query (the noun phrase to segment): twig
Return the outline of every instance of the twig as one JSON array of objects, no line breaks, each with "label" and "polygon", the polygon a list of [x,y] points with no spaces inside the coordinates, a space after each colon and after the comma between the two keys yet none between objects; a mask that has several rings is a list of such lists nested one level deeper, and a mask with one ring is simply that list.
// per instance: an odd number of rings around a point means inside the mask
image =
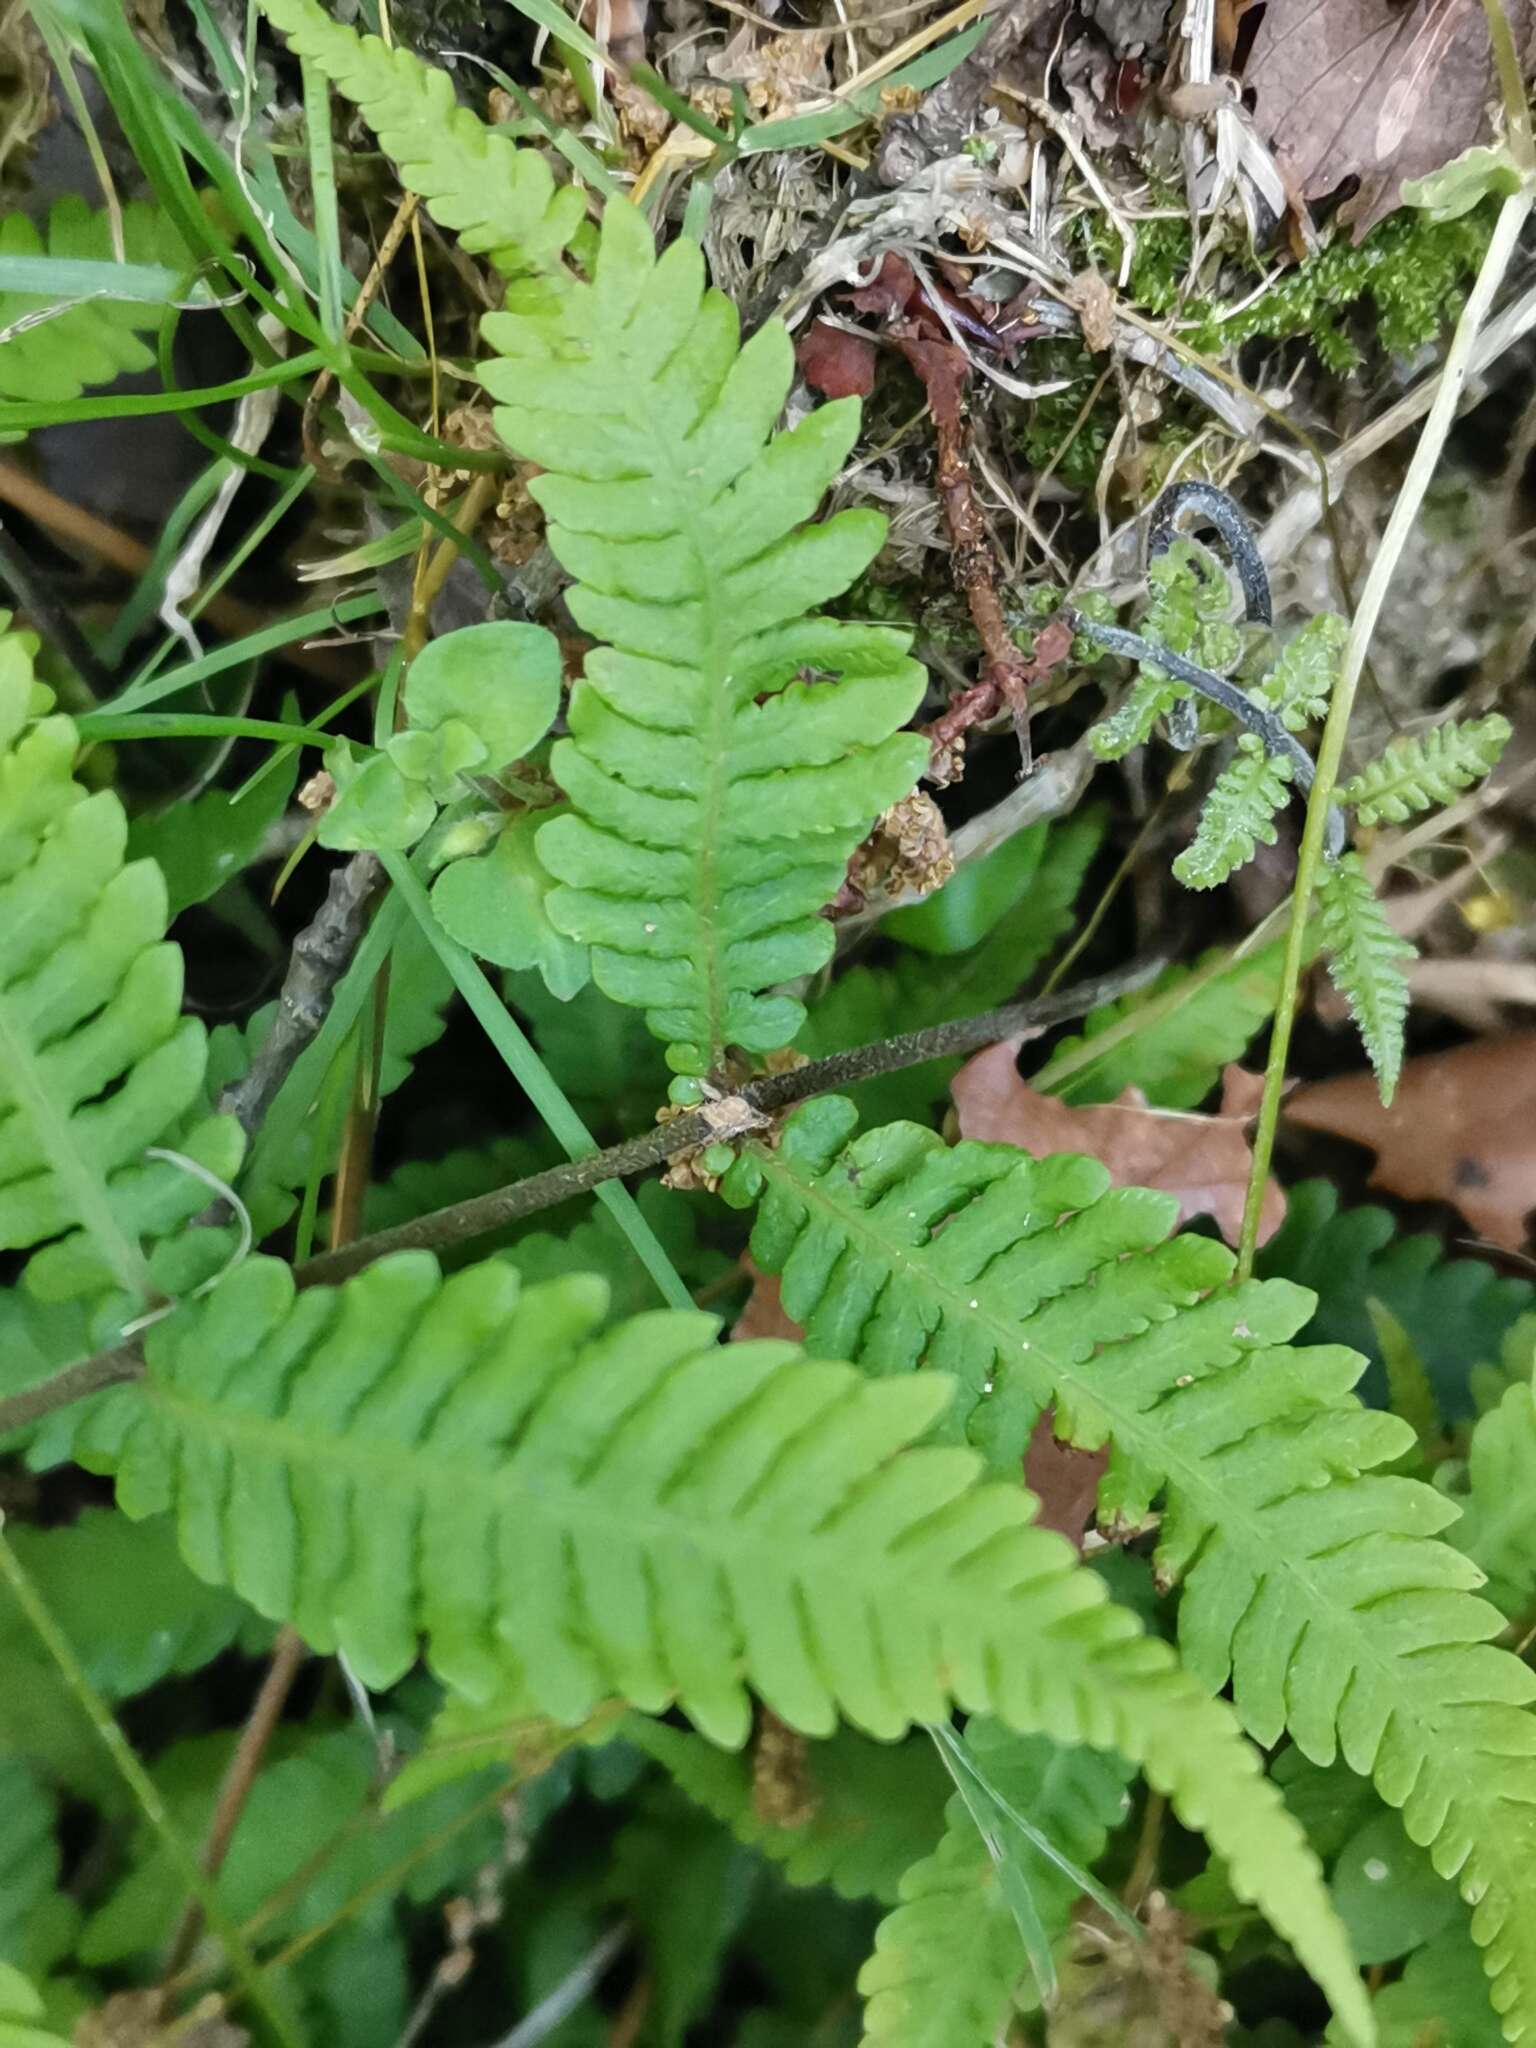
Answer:
[{"label": "twig", "polygon": [[526,2017],[496,2043],[494,2048],[536,2048],[585,2002],[632,1936],[629,1928],[621,1923],[602,1937],[587,1954]]},{"label": "twig", "polygon": [[[1323,853],[1332,793],[1341,767],[1352,707],[1367,653],[1393,575],[1420,510],[1456,416],[1462,390],[1470,371],[1478,334],[1513,257],[1536,196],[1530,168],[1523,164],[1525,182],[1503,202],[1485,257],[1458,323],[1441,372],[1439,387],[1369,571],[1350,630],[1324,730],[1298,858],[1285,957],[1259,1115],[1253,1138],[1252,1164],[1239,1253],[1239,1276],[1251,1276],[1257,1246],[1263,1200],[1275,1139],[1316,880]],[[1523,91],[1518,131],[1511,109],[1511,137],[1519,133],[1529,151],[1529,129],[1524,123]]]},{"label": "twig", "polygon": [[[278,1634],[268,1668],[220,1787],[216,1805],[200,1857],[202,1872],[210,1881],[217,1876],[297,1674],[310,1651],[293,1627],[285,1624]],[[162,1976],[165,1981],[174,1978],[189,1959],[202,1929],[203,1910],[195,1896],[186,1906],[168,1952]]]},{"label": "twig", "polygon": [[294,1063],[318,1033],[329,1012],[336,989],[366,929],[371,906],[383,873],[374,853],[358,853],[333,871],[322,908],[295,940],[272,1026],[248,1072],[220,1094],[219,1111],[234,1114],[249,1136],[259,1128]]},{"label": "twig", "polygon": [[943,1057],[966,1053],[1011,1037],[1033,1038],[1143,984],[1158,970],[1154,962],[1046,998],[1037,998],[836,1054],[785,1073],[764,1076],[745,1085],[738,1096],[675,1119],[633,1139],[359,1240],[342,1251],[317,1256],[297,1269],[296,1277],[302,1286],[334,1282],[396,1250],[443,1247],[494,1231],[608,1180],[633,1175],[723,1136],[734,1103],[762,1118],[812,1096]]},{"label": "twig", "polygon": [[[1035,998],[830,1056],[789,1072],[759,1077],[734,1097],[686,1115],[607,1150],[586,1155],[496,1191],[445,1208],[306,1261],[294,1274],[300,1286],[334,1283],[398,1250],[442,1247],[494,1231],[604,1182],[642,1172],[682,1152],[693,1150],[811,1096],[939,1058],[968,1053],[1007,1038],[1031,1039],[1148,983],[1163,965],[1154,959],[1044,998]],[[143,1353],[136,1343],[100,1353],[0,1403],[0,1436],[106,1387],[141,1377]]]}]

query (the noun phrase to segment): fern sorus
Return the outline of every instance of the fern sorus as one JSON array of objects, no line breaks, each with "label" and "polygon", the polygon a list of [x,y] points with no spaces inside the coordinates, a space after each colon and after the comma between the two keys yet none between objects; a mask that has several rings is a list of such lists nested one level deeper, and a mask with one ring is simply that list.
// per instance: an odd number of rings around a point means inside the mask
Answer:
[{"label": "fern sorus", "polygon": [[853,401],[823,407],[791,431],[770,438],[793,373],[789,337],[773,324],[740,349],[735,308],[704,286],[702,252],[684,239],[657,261],[650,227],[635,209],[616,201],[606,208],[595,278],[564,293],[558,323],[509,311],[484,323],[503,359],[483,369],[504,441],[546,471],[530,486],[548,515],[550,548],[579,581],[568,602],[579,624],[604,644],[588,656],[552,766],[574,809],[539,831],[538,855],[563,885],[547,901],[553,923],[592,949],[594,978],[610,997],[641,1007],[683,1071],[705,1072],[729,1043],[766,1052],[793,1038],[804,1013],[796,999],[762,992],[824,964],[834,936],[819,912],[840,886],[848,857],[879,813],[911,789],[928,756],[924,739],[899,730],[918,705],[925,681],[899,633],[806,615],[847,588],[881,546],[880,516],[859,510],[804,528],[851,446],[859,415]]},{"label": "fern sorus", "polygon": [[1185,1660],[1213,1687],[1228,1682],[1250,1733],[1272,1743],[1286,1727],[1307,1755],[1367,1772],[1442,1874],[1459,1880],[1512,2040],[1536,2028],[1536,1901],[1528,1879],[1536,1838],[1536,1683],[1522,1662],[1490,1646],[1503,1618],[1473,1593],[1482,1575],[1438,1536],[1456,1510],[1426,1485],[1370,1472],[1406,1452],[1413,1435],[1399,1419],[1361,1408],[1350,1393],[1365,1361],[1341,1348],[1288,1348],[1312,1307],[1303,1291],[1278,1281],[1231,1284],[1232,1254],[1208,1239],[1169,1236],[1176,1204],[1144,1190],[1113,1189],[1098,1163],[1067,1156],[1034,1161],[1011,1147],[944,1143],[918,1126],[890,1126],[854,1140],[847,1105],[821,1100],[793,1116],[776,1151],[752,1145],[725,1183],[731,1199],[760,1204],[751,1247],[814,1348],[828,1347],[882,1375],[938,1366],[957,1383],[942,1434],[973,1439],[1000,1463],[1012,1463],[1047,1402],[1069,1442],[1111,1450],[1098,1511],[1113,1528],[1138,1529],[1161,1503],[1157,1567],[1166,1584],[1183,1583],[1178,1635]]},{"label": "fern sorus", "polygon": [[946,1714],[951,1698],[1027,1734],[1045,1730],[1126,1754],[1228,1860],[1235,1888],[1274,1919],[1353,2029],[1369,2032],[1361,1990],[1304,1841],[1222,1703],[1193,1683],[1052,1533],[1034,1528],[1018,1487],[977,1484],[975,1458],[949,1449],[904,1450],[950,1400],[939,1377],[874,1384],[846,1365],[808,1362],[782,1342],[714,1348],[711,1318],[661,1311],[592,1337],[605,1305],[601,1282],[572,1278],[521,1292],[515,1272],[493,1260],[444,1281],[428,1254],[400,1254],[338,1288],[296,1293],[286,1266],[256,1258],[146,1337],[148,1381],[118,1458],[118,1498],[131,1516],[173,1510],[184,1555],[201,1576],[229,1583],[262,1612],[287,1617],[316,1649],[341,1649],[366,1684],[385,1685],[408,1668],[425,1633],[430,1661],[449,1684],[484,1696],[514,1673],[541,1710],[570,1721],[613,1694],[651,1711],[677,1701],[714,1740],[738,1744],[751,1728],[747,1684],[792,1728],[826,1735],[839,1715],[885,1739]]},{"label": "fern sorus", "polygon": [[[8,330],[0,347],[0,397],[67,401],[88,388],[111,383],[122,374],[151,368],[155,358],[148,336],[161,324],[165,308],[158,303],[103,297],[82,298],[54,312],[65,301],[62,295],[0,290],[0,327]],[[56,201],[42,233],[18,210],[0,217],[0,255],[108,262],[115,254],[107,214],[91,211],[77,194]],[[121,209],[123,257],[129,263],[162,265],[177,273],[190,267],[187,252],[172,221],[163,211],[143,201]]]},{"label": "fern sorus", "polygon": [[[167,916],[165,881],[151,861],[125,862],[127,819],[115,793],[86,791],[74,778],[77,737],[70,719],[48,713],[49,695],[34,679],[29,636],[10,631],[0,636],[0,1111],[0,1248],[42,1247],[29,1268],[33,1287],[57,1296],[115,1287],[134,1304],[153,1292],[142,1239],[166,1235],[207,1204],[208,1188],[195,1169],[230,1177],[240,1158],[240,1133],[233,1120],[203,1114],[207,1036],[199,1021],[181,1017],[182,959],[164,938]],[[193,1166],[145,1156],[152,1149],[178,1153]]]}]

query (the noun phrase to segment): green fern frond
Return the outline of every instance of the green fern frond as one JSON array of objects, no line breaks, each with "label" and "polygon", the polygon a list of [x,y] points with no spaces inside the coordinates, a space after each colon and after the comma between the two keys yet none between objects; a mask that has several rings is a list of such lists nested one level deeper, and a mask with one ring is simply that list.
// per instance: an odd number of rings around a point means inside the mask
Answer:
[{"label": "green fern frond", "polygon": [[18,1757],[0,1755],[0,1961],[36,1974],[46,1971],[67,1951],[78,1921],[78,1910],[60,1885],[60,1851],[56,1831],[56,1801],[27,1762]]},{"label": "green fern frond", "polygon": [[1378,1081],[1383,1105],[1390,1104],[1401,1069],[1409,990],[1399,962],[1415,957],[1415,948],[1391,928],[1359,855],[1348,852],[1335,861],[1323,863],[1318,885],[1323,940],[1330,979],[1346,1000]]},{"label": "green fern frond", "polygon": [[781,1825],[757,1812],[754,1802],[751,1761],[746,1754],[726,1751],[666,1722],[630,1716],[618,1733],[663,1765],[686,1796],[779,1865],[795,1885],[829,1885],[844,1898],[871,1897],[894,1904],[905,1872],[932,1849],[941,1832],[950,1786],[930,1739],[917,1735],[900,1744],[875,1743],[846,1729],[807,1747],[804,1762],[806,1817]]},{"label": "green fern frond", "polygon": [[0,637],[0,1087],[0,1248],[22,1250],[45,1244],[29,1267],[29,1284],[56,1298],[117,1284],[135,1302],[151,1292],[141,1237],[166,1235],[208,1204],[208,1185],[169,1160],[147,1158],[150,1148],[172,1149],[227,1180],[241,1157],[238,1125],[202,1114],[207,1046],[203,1024],[181,1016],[182,962],[179,949],[164,940],[167,910],[165,882],[152,862],[124,863],[128,823],[115,793],[87,793],[72,775],[78,740],[71,720],[46,713],[47,695],[34,680],[30,639],[12,632]]},{"label": "green fern frond", "polygon": [[467,252],[485,255],[508,278],[555,272],[567,245],[585,216],[585,196],[577,186],[557,188],[543,155],[497,134],[457,102],[448,73],[330,18],[320,0],[261,0],[263,12],[286,36],[292,48],[357,105],[410,191],[418,193],[437,222],[455,233]]},{"label": "green fern frond", "polygon": [[1451,1492],[1463,1511],[1453,1528],[1449,1538],[1486,1574],[1488,1595],[1511,1620],[1527,1617],[1536,1589],[1536,1391],[1527,1377],[1509,1388],[1498,1405],[1480,1418],[1472,1432],[1461,1489]]},{"label": "green fern frond", "polygon": [[1503,715],[1492,714],[1466,722],[1451,720],[1420,735],[1397,740],[1341,788],[1338,801],[1354,809],[1362,826],[1383,822],[1400,823],[1416,813],[1453,801],[1457,794],[1493,771],[1513,730]]},{"label": "green fern frond", "polygon": [[729,1042],[765,1052],[789,1041],[805,1013],[796,999],[761,992],[824,964],[834,935],[819,913],[841,884],[848,858],[878,814],[910,790],[928,755],[922,737],[898,730],[919,704],[924,679],[899,633],[806,615],[852,582],[882,544],[884,519],[860,510],[804,527],[851,447],[859,416],[852,401],[823,407],[791,431],[769,438],[792,378],[792,349],[783,329],[769,325],[739,350],[735,308],[704,286],[701,251],[683,239],[657,261],[649,225],[627,202],[607,206],[595,281],[569,289],[557,324],[509,313],[486,319],[484,331],[503,356],[483,370],[503,440],[546,471],[530,487],[548,514],[551,550],[579,580],[569,599],[573,617],[601,642],[571,698],[569,739],[556,744],[551,764],[574,809],[539,830],[538,857],[561,884],[547,899],[554,925],[592,949],[594,979],[611,998],[642,1008],[684,1071],[705,1071]]},{"label": "green fern frond", "polygon": [[69,2048],[63,2037],[44,2027],[45,2006],[41,1996],[24,1972],[0,1960],[0,2048]]},{"label": "green fern frond", "polygon": [[1305,1844],[1224,1705],[1193,1684],[1053,1533],[1029,1527],[1030,1503],[1016,1486],[977,1485],[975,1459],[952,1450],[904,1450],[951,1400],[945,1380],[913,1377],[875,1385],[845,1365],[811,1363],[778,1342],[715,1348],[711,1318],[664,1311],[589,1337],[605,1306],[602,1283],[570,1279],[520,1293],[516,1273],[493,1260],[445,1281],[430,1256],[406,1253],[336,1288],[296,1293],[288,1268],[258,1257],[146,1335],[147,1374],[118,1470],[118,1499],[131,1516],[173,1509],[184,1554],[200,1576],[228,1582],[263,1613],[287,1616],[317,1650],[342,1649],[365,1684],[386,1685],[411,1665],[421,1634],[444,1682],[483,1697],[513,1674],[543,1712],[573,1720],[613,1695],[653,1712],[677,1701],[712,1739],[738,1744],[750,1730],[749,1683],[791,1728],[827,1735],[840,1716],[885,1739],[947,1714],[953,1700],[1014,1727],[1120,1750],[1229,1858],[1237,1891],[1262,1905],[1358,2032],[1369,2034],[1360,1987]]},{"label": "green fern frond", "polygon": [[[89,297],[31,326],[19,324],[61,302],[64,295],[0,290],[0,329],[10,330],[0,342],[0,397],[61,402],[127,373],[153,368],[156,355],[145,335],[153,333],[165,315],[163,305],[141,301]],[[115,255],[106,212],[92,212],[79,195],[68,195],[54,203],[43,235],[19,210],[0,217],[0,255],[109,262]],[[169,215],[147,202],[133,202],[122,209],[123,255],[128,263],[157,264],[179,273],[191,267],[186,249]]]},{"label": "green fern frond", "polygon": [[1212,786],[1202,807],[1195,838],[1173,862],[1173,874],[1189,888],[1207,889],[1219,886],[1234,870],[1253,857],[1258,843],[1273,844],[1278,836],[1273,817],[1287,801],[1292,766],[1286,757],[1268,754],[1257,736],[1243,733],[1237,742],[1237,753]]},{"label": "green fern frond", "polygon": [[823,1099],[793,1116],[776,1151],[752,1146],[724,1183],[731,1200],[760,1202],[751,1248],[814,1348],[829,1347],[883,1375],[935,1366],[958,1382],[941,1434],[971,1439],[1000,1464],[1015,1460],[1045,1403],[1074,1444],[1112,1447],[1099,1513],[1110,1525],[1138,1528],[1161,1497],[1159,1573],[1184,1585],[1179,1634],[1186,1661],[1214,1688],[1230,1680],[1249,1732],[1269,1744],[1287,1727],[1305,1754],[1367,1772],[1443,1875],[1459,1879],[1512,2041],[1536,2030],[1536,1783],[1536,1681],[1522,1663],[1489,1645],[1503,1618],[1471,1594],[1481,1577],[1449,1544],[1434,1541],[1456,1510],[1426,1485],[1368,1473],[1411,1447],[1411,1432],[1395,1418],[1361,1408],[1349,1395],[1364,1361],[1340,1349],[1289,1349],[1312,1304],[1284,1281],[1230,1284],[1233,1255],[1210,1239],[1168,1236],[1177,1205],[1145,1190],[1113,1189],[1098,1163],[1066,1156],[1034,1161],[1010,1147],[944,1142],[916,1126],[885,1127],[854,1140],[848,1106]]},{"label": "green fern frond", "polygon": [[1257,692],[1278,714],[1288,730],[1297,732],[1325,718],[1347,638],[1347,624],[1338,614],[1318,613],[1307,619],[1282,650]]},{"label": "green fern frond", "polygon": [[1213,1090],[1226,1063],[1240,1058],[1254,1037],[1272,1018],[1280,985],[1284,944],[1277,943],[1244,959],[1218,947],[1186,967],[1170,967],[1148,987],[1090,1012],[1083,1033],[1062,1039],[1033,1085],[1073,1103],[1113,1101],[1127,1087],[1138,1087],[1156,1107],[1193,1110]]},{"label": "green fern frond", "polygon": [[[934,1852],[910,1869],[901,1887],[901,1903],[882,1922],[858,1984],[867,1997],[863,2041],[887,2048],[994,2048],[1015,2009],[1034,2010],[1040,2001],[1030,1978],[1020,1932],[999,1867],[962,1798],[950,1803],[945,1834]],[[1041,1737],[1017,1737],[986,1721],[972,1721],[965,1736],[998,1791],[1068,1858],[1084,1868],[1096,1860],[1126,1809],[1126,1770],[1118,1759],[1085,1749],[1064,1748]],[[1064,1931],[1079,1892],[1076,1884],[1037,1850],[1024,1850],[1013,1874],[1028,1887],[1030,1906],[1044,1935],[1052,1940]]]},{"label": "green fern frond", "polygon": [[[1190,658],[1206,668],[1223,674],[1234,665],[1242,651],[1241,633],[1223,617],[1230,603],[1230,582],[1215,556],[1197,542],[1181,538],[1148,566],[1150,601],[1138,631],[1153,643]],[[1098,759],[1117,760],[1147,741],[1157,721],[1192,694],[1158,665],[1143,664],[1129,693],[1113,713],[1090,729],[1089,742]]]}]

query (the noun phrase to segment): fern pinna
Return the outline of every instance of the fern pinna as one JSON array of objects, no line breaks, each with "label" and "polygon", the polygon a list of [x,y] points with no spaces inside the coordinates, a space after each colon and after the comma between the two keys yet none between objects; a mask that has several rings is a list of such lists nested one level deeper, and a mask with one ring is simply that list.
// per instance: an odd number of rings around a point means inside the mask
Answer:
[{"label": "fern pinna", "polygon": [[844,1364],[809,1362],[783,1342],[716,1348],[714,1319],[671,1311],[640,1316],[597,1337],[606,1289],[584,1276],[522,1290],[513,1268],[492,1260],[445,1281],[429,1254],[400,1254],[343,1285],[296,1294],[281,1262],[255,1258],[146,1337],[148,1376],[133,1424],[113,1449],[120,1503],[134,1516],[171,1510],[192,1568],[296,1626],[316,1649],[340,1649],[366,1684],[386,1685],[409,1668],[424,1633],[430,1662],[447,1684],[483,1697],[511,1674],[546,1713],[573,1721],[613,1694],[654,1712],[676,1701],[713,1740],[739,1744],[752,1724],[747,1685],[793,1728],[825,1736],[841,1716],[887,1740],[958,1705],[1129,1756],[1227,1859],[1235,1888],[1275,1918],[1352,2028],[1368,2033],[1367,2006],[1311,1854],[1225,1705],[1199,1688],[1053,1533],[1030,1527],[1031,1502],[1017,1486],[980,1484],[972,1453],[908,1447],[950,1399],[939,1376],[876,1384]]},{"label": "fern pinna", "polygon": [[1233,1255],[1211,1239],[1170,1235],[1175,1201],[1143,1189],[1113,1189],[1098,1163],[1068,1156],[1034,1161],[1008,1146],[944,1142],[919,1126],[894,1124],[854,1139],[851,1107],[827,1098],[795,1113],[777,1151],[754,1145],[732,1170],[726,1192],[760,1207],[751,1247],[810,1341],[882,1375],[938,1367],[957,1382],[939,1434],[977,1443],[997,1466],[1016,1462],[1042,1408],[1054,1403],[1057,1431],[1079,1446],[1111,1448],[1098,1511],[1108,1526],[1135,1530],[1161,1505],[1157,1563],[1165,1584],[1182,1584],[1178,1638],[1186,1664],[1214,1688],[1229,1683],[1245,1726],[1266,1744],[1288,1729],[1305,1754],[1325,1763],[1338,1754],[1366,1774],[1474,1907],[1473,1925],[1511,2040],[1536,2029],[1536,1717],[1536,1680],[1522,1662],[1492,1645],[1503,1617],[1474,1594],[1482,1575],[1438,1536],[1457,1510],[1423,1483],[1372,1473],[1409,1450],[1413,1431],[1395,1417],[1360,1407],[1350,1393],[1365,1361],[1341,1347],[1288,1348],[1313,1306],[1303,1291],[1277,1281],[1230,1284]]}]

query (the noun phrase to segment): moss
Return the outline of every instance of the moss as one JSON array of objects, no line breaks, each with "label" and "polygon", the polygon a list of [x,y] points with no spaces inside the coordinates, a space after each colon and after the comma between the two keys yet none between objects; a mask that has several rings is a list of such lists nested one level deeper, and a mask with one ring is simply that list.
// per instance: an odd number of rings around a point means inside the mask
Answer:
[{"label": "moss", "polygon": [[1074,435],[1074,425],[1105,365],[1076,342],[1051,340],[1030,344],[1026,368],[1031,379],[1046,382],[1065,377],[1070,380],[1063,389],[1028,402],[1017,430],[1018,446],[1032,469],[1041,471],[1059,455],[1054,472],[1066,484],[1081,491],[1093,485],[1118,415],[1118,399],[1112,382],[1108,382]]},{"label": "moss", "polygon": [[[1365,361],[1360,332],[1351,332],[1348,315],[1367,301],[1374,316],[1374,338],[1388,354],[1406,354],[1434,339],[1456,315],[1487,246],[1498,203],[1491,200],[1458,220],[1436,223],[1405,207],[1375,228],[1357,248],[1341,232],[1319,252],[1283,273],[1253,302],[1232,313],[1211,299],[1186,301],[1181,339],[1198,354],[1222,356],[1251,339],[1309,338],[1325,368],[1341,375]],[[1155,319],[1173,312],[1192,250],[1188,222],[1181,215],[1141,222],[1126,296]],[[1119,267],[1121,240],[1106,219],[1083,217],[1082,250],[1108,272]],[[1228,254],[1252,271],[1246,251]],[[1236,305],[1246,294],[1240,285],[1227,302]]]}]

